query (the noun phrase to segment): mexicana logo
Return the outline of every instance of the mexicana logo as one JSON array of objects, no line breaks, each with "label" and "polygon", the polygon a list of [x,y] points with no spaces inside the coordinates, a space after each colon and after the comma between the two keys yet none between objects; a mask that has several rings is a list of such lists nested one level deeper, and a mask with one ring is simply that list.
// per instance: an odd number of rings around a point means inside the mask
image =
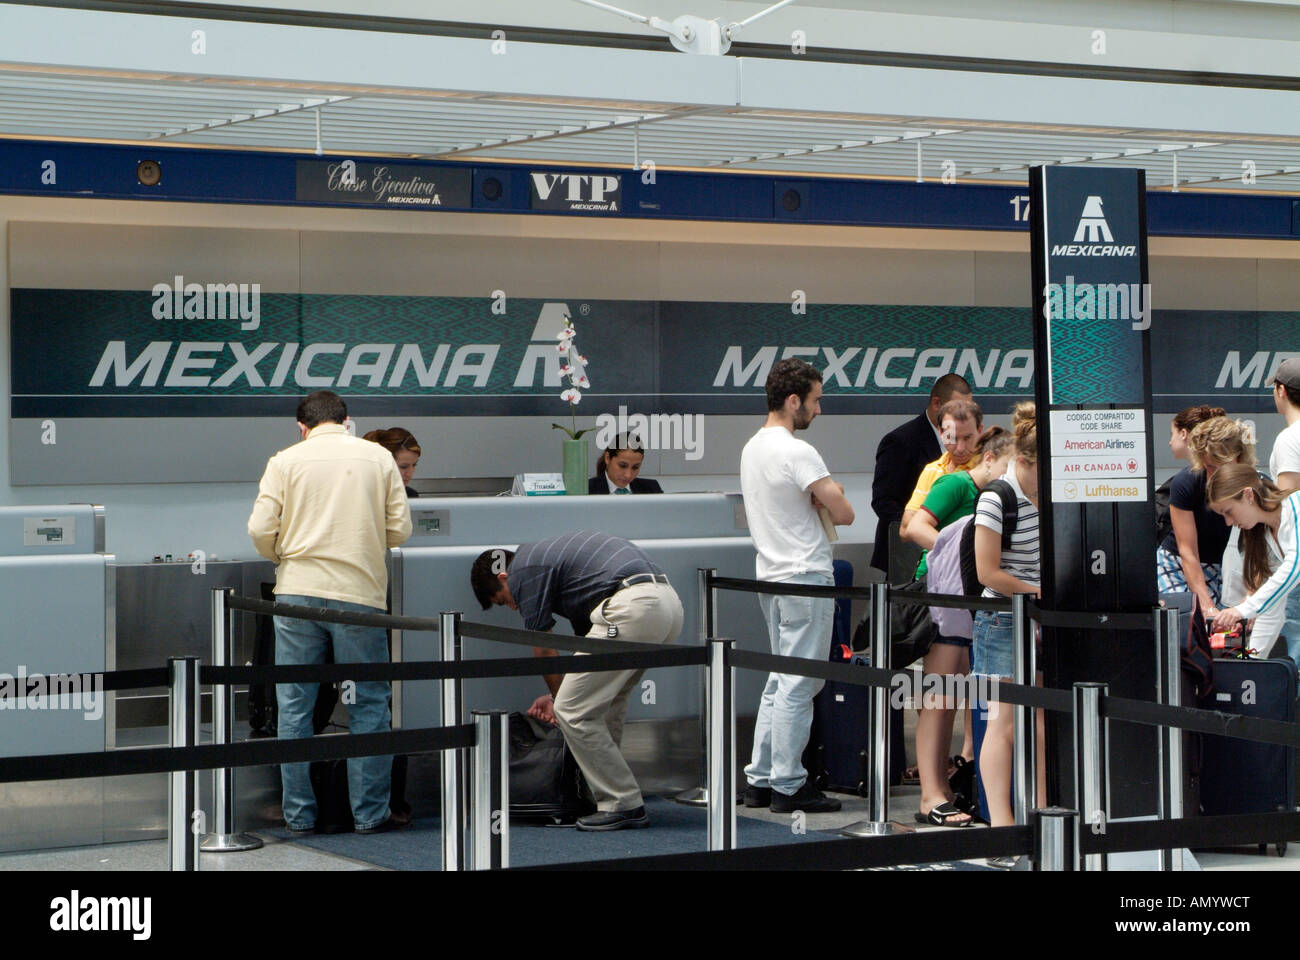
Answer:
[{"label": "mexicana logo", "polygon": [[1100,242],[1113,243],[1113,236],[1102,211],[1102,200],[1100,196],[1092,195],[1086,199],[1084,209],[1080,219],[1073,239],[1075,243],[1081,242],[1096,243]]}]

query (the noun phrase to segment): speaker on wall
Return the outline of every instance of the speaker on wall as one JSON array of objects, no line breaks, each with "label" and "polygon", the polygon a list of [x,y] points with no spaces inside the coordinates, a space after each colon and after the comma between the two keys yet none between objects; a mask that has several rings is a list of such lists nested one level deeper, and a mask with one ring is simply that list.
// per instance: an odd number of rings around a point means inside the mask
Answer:
[{"label": "speaker on wall", "polygon": [[508,170],[487,168],[473,170],[473,192],[472,203],[474,208],[498,209],[511,207],[511,190],[515,173]]},{"label": "speaker on wall", "polygon": [[812,195],[812,186],[811,182],[775,181],[773,185],[774,220],[800,220],[809,219],[813,216]]}]

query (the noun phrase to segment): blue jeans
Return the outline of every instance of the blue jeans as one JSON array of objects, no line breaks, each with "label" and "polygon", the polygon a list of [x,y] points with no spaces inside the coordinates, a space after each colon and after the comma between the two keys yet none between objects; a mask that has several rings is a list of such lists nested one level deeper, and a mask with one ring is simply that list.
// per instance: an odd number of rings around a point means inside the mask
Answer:
[{"label": "blue jeans", "polygon": [[[332,644],[335,663],[389,662],[385,629],[305,620],[275,616],[276,664],[322,664],[327,645]],[[392,756],[374,756],[347,759],[349,795],[356,829],[367,829],[381,823],[390,816],[389,806]],[[347,690],[343,698],[349,712],[351,733],[389,732],[390,728],[389,683],[384,681],[355,683],[355,697]],[[299,739],[313,736],[313,712],[319,684],[313,683],[277,684],[279,739]],[[306,763],[281,764],[284,819],[291,829],[309,829],[315,825],[317,806]],[[298,595],[277,595],[279,603],[367,613],[385,613],[382,609],[324,598]]]},{"label": "blue jeans", "polygon": [[972,646],[972,674],[1005,678],[1012,677],[1014,670],[1014,657],[1012,641],[1012,617],[1010,613],[980,610],[975,613]]},{"label": "blue jeans", "polygon": [[[800,760],[809,740],[813,711],[812,700],[825,684],[819,679],[772,673],[769,677],[760,701],[751,762],[744,770],[749,785],[769,788],[793,796],[803,785],[808,775]],[[777,655],[803,658],[824,662],[828,658],[834,614],[834,599],[828,598],[791,597],[762,594],[759,600],[768,628],[772,653]],[[831,575],[806,574],[783,581],[794,584],[833,585]]]},{"label": "blue jeans", "polygon": [[1286,599],[1286,611],[1285,620],[1282,627],[1282,633],[1286,640],[1287,655],[1300,666],[1300,590],[1293,590]]}]

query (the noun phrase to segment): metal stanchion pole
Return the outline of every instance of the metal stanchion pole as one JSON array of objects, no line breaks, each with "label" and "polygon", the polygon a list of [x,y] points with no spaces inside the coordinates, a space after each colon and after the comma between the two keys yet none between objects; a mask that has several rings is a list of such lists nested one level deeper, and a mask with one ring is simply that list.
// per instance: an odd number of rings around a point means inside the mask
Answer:
[{"label": "metal stanchion pole", "polygon": [[[200,847],[203,852],[237,852],[257,849],[263,846],[263,840],[249,834],[235,833],[233,827],[235,819],[234,771],[232,767],[212,770],[215,817],[214,831],[202,837]],[[231,612],[227,604],[229,590],[222,588],[213,588],[211,592],[212,608],[212,653],[214,666],[228,666],[232,660],[233,633],[230,629]],[[212,693],[213,715],[213,741],[216,745],[233,743],[233,691],[228,684],[214,684]]]},{"label": "metal stanchion pole", "polygon": [[[1154,613],[1157,656],[1158,702],[1172,706],[1181,706],[1181,642],[1178,610],[1158,608]],[[1181,729],[1171,726],[1159,727],[1160,819],[1177,819],[1183,816],[1183,758]],[[1180,871],[1184,868],[1182,848],[1158,850],[1158,871]]]},{"label": "metal stanchion pole", "polygon": [[[1036,807],[1036,727],[1033,708],[1022,705],[1015,705],[1013,769],[1014,775],[1013,810],[1016,825],[1026,825],[1029,821],[1029,812]],[[1010,599],[1012,611],[1013,683],[1032,687],[1036,677],[1036,655],[1033,630],[1025,609],[1025,594],[1013,594]]]},{"label": "metal stanchion pole", "polygon": [[[876,836],[912,832],[912,826],[889,821],[888,813],[890,716],[889,689],[881,686],[871,687],[871,707],[867,732],[867,740],[871,758],[869,807],[870,819],[853,823],[841,829],[841,834],[849,836]],[[874,581],[871,585],[871,665],[889,669],[890,609],[887,583]]]},{"label": "metal stanchion pole", "polygon": [[[183,770],[169,773],[168,841],[170,870],[175,871],[197,871],[200,834],[196,820],[198,809],[198,793],[197,770]],[[170,732],[169,742],[172,747],[190,747],[199,744],[199,659],[195,657],[169,658],[170,683],[169,722]]]},{"label": "metal stanchion pole", "polygon": [[1106,854],[1081,855],[1077,833],[1085,829],[1103,833],[1109,820],[1109,789],[1107,773],[1108,722],[1101,714],[1101,697],[1107,695],[1109,685],[1101,683],[1075,683],[1073,688],[1074,710],[1075,787],[1077,804],[1080,814],[1077,822],[1075,848],[1077,869],[1088,871],[1104,871],[1108,869],[1108,859]]},{"label": "metal stanchion pole", "polygon": [[733,643],[731,639],[712,638],[710,642],[707,676],[708,732],[708,847],[710,851],[733,850],[736,846],[736,775],[734,669],[727,661]]},{"label": "metal stanchion pole", "polygon": [[[717,568],[697,568],[697,620],[700,643],[707,647],[710,640],[717,636],[717,591],[709,585],[710,578],[717,576]],[[708,699],[707,680],[701,685],[701,780],[702,786],[686,790],[674,798],[677,802],[692,806],[709,806],[709,795],[707,785],[710,773],[709,768]]]},{"label": "metal stanchion pole", "polygon": [[[467,869],[468,852],[465,841],[467,830],[465,803],[465,757],[462,749],[446,749],[440,753],[441,775],[441,819],[443,871],[458,871]],[[462,711],[462,682],[460,678],[444,678],[441,682],[441,727],[460,726]],[[457,663],[461,658],[460,612],[442,612],[440,616],[440,635],[443,663]]]},{"label": "metal stanchion pole", "polygon": [[1036,849],[1035,864],[1038,871],[1073,871],[1076,866],[1076,847],[1079,817],[1076,811],[1053,807],[1035,810],[1033,814],[1036,824]]},{"label": "metal stanchion pole", "polygon": [[472,809],[472,866],[474,870],[502,869],[509,866],[508,771],[509,742],[505,711],[472,711],[476,737],[473,750],[471,803]]}]

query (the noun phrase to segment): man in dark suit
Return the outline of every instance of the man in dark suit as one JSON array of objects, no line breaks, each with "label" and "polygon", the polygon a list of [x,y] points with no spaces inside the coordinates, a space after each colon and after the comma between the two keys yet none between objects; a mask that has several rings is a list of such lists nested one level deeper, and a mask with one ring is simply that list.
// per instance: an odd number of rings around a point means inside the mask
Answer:
[{"label": "man in dark suit", "polygon": [[954,397],[971,398],[971,389],[968,382],[958,374],[946,374],[936,380],[931,390],[928,407],[923,413],[884,436],[877,449],[872,491],[872,507],[878,518],[871,566],[887,574],[889,570],[889,525],[902,519],[905,506],[925,465],[938,458],[944,450],[939,434],[939,410]]},{"label": "man in dark suit", "polygon": [[662,494],[663,490],[656,480],[637,476],[645,458],[641,442],[634,436],[619,435],[612,446],[604,451],[597,465],[597,475],[589,480],[588,494],[593,495],[616,494]]}]

